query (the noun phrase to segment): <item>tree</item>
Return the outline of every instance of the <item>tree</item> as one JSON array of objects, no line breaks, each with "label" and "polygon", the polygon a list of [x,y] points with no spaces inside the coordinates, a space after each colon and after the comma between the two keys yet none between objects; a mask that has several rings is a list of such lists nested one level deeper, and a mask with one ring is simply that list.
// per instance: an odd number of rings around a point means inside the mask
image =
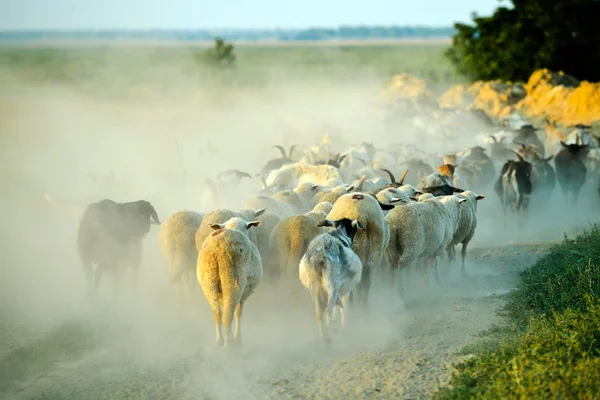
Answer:
[{"label": "tree", "polygon": [[512,0],[513,8],[500,6],[492,16],[482,17],[475,14],[472,17],[474,25],[455,23],[456,33],[453,37],[452,46],[446,50],[446,56],[455,66],[458,72],[472,79],[498,79],[515,81],[526,80],[535,69],[546,68],[555,71],[561,71],[582,80],[600,81],[600,29],[596,26],[600,17],[600,1],[592,0]]},{"label": "tree", "polygon": [[199,54],[198,61],[203,64],[214,67],[232,67],[235,65],[236,57],[233,51],[235,47],[231,44],[226,44],[223,38],[216,38],[214,45],[212,48],[206,50]]}]

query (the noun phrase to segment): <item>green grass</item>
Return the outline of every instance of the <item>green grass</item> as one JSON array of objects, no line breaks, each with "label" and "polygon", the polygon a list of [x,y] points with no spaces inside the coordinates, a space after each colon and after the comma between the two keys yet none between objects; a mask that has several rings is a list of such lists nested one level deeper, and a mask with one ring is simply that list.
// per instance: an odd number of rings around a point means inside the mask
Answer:
[{"label": "green grass", "polygon": [[36,84],[48,83],[68,85],[78,89],[106,93],[125,94],[141,89],[157,93],[174,90],[182,86],[204,88],[209,84],[224,83],[245,87],[259,87],[269,85],[282,85],[288,82],[321,82],[346,84],[368,80],[386,86],[394,74],[405,72],[424,78],[433,83],[448,85],[459,81],[443,55],[446,45],[440,44],[417,44],[375,45],[369,46],[243,46],[234,48],[237,59],[235,71],[216,73],[196,63],[197,55],[205,49],[197,47],[167,46],[135,46],[123,45],[110,47],[98,45],[88,47],[12,46],[0,47],[0,71],[9,71],[0,75],[0,85],[9,85],[16,79]]},{"label": "green grass", "polygon": [[507,301],[501,312],[505,318],[504,323],[486,332],[486,338],[464,349],[461,354],[472,354],[474,357],[458,365],[456,374],[450,383],[452,388],[441,388],[434,398],[441,399],[457,399],[474,398],[483,399],[536,398],[595,398],[600,391],[600,298],[600,228],[594,224],[590,230],[553,247],[551,252],[521,274],[522,279],[517,288],[507,295]]}]

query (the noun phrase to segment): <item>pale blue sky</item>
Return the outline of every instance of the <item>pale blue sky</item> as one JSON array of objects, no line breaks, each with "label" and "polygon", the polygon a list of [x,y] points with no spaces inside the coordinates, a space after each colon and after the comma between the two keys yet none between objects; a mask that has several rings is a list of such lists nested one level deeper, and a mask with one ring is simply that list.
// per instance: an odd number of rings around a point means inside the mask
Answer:
[{"label": "pale blue sky", "polygon": [[500,4],[498,0],[372,0],[368,1],[344,0],[160,0],[0,0],[0,30],[29,29],[101,29],[112,28],[119,29],[180,28],[200,29],[223,28],[302,28],[317,26],[358,25],[450,25],[456,21],[468,22],[472,11],[485,15],[489,14]]}]

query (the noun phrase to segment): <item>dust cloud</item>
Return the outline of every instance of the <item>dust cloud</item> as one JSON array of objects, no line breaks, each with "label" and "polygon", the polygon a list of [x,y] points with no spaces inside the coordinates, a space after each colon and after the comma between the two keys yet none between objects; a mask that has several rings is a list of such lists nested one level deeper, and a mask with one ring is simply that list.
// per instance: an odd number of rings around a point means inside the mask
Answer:
[{"label": "dust cloud", "polygon": [[[479,204],[479,226],[469,254],[471,281],[461,281],[455,266],[445,272],[446,287],[428,290],[425,280],[407,288],[413,303],[404,304],[380,268],[372,287],[370,315],[350,314],[349,333],[335,338],[331,349],[318,341],[313,305],[307,292],[290,297],[287,290],[264,281],[247,303],[243,320],[244,348],[233,352],[214,347],[214,318],[198,286],[196,303],[184,312],[178,312],[174,289],[169,285],[168,270],[158,250],[158,227],[154,227],[144,240],[144,255],[137,294],[131,290],[131,275],[124,274],[119,297],[114,299],[111,277],[105,278],[100,289],[101,302],[94,307],[86,302],[86,281],[76,253],[76,234],[79,216],[87,203],[107,198],[120,202],[147,199],[155,206],[161,220],[182,209],[210,212],[201,206],[206,180],[231,167],[256,174],[269,159],[280,157],[273,145],[313,145],[330,126],[339,129],[340,149],[367,141],[384,148],[390,143],[413,141],[427,152],[440,154],[447,149],[434,142],[417,141],[408,125],[392,135],[385,132],[383,113],[375,101],[383,87],[369,70],[354,80],[295,79],[283,69],[271,65],[266,82],[248,87],[208,85],[209,76],[194,69],[191,59],[179,58],[169,67],[147,72],[143,66],[153,61],[151,54],[137,59],[142,89],[95,96],[93,89],[108,84],[126,87],[120,71],[108,62],[89,70],[83,87],[3,77],[0,102],[0,171],[3,184],[0,289],[0,391],[9,398],[206,398],[214,399],[313,396],[324,397],[429,393],[448,378],[454,352],[474,334],[493,322],[494,300],[486,300],[490,293],[509,290],[518,278],[516,271],[533,262],[538,252],[519,245],[560,239],[563,231],[580,228],[597,215],[597,196],[592,189],[582,195],[581,206],[574,210],[566,207],[557,185],[549,212],[531,219],[525,231],[503,230],[501,208],[494,192]],[[239,209],[260,185],[250,179],[229,193],[225,207]],[[458,137],[452,152],[474,144],[470,137]],[[57,206],[43,197],[46,192],[62,203]],[[508,243],[517,246],[505,251],[497,248]]]}]

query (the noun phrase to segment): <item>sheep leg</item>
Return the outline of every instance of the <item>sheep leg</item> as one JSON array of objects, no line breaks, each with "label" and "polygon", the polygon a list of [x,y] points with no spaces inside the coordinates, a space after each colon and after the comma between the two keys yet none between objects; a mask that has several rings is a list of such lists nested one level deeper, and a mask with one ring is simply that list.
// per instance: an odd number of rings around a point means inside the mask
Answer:
[{"label": "sheep leg", "polygon": [[463,277],[467,277],[469,276],[466,271],[466,266],[465,268],[466,262],[465,264],[466,254],[467,250],[468,242],[467,243],[463,243],[461,249],[462,264],[461,267],[461,274]]},{"label": "sheep leg", "polygon": [[454,257],[453,252],[454,248],[452,245],[448,245],[447,249],[446,247],[446,252],[448,259],[448,264],[452,264],[454,260]]},{"label": "sheep leg", "polygon": [[326,343],[331,340],[327,335],[327,330],[323,318],[325,313],[326,303],[326,299],[321,294],[321,290],[318,286],[311,291],[311,295],[315,304],[316,315],[320,334],[320,338],[326,342]]},{"label": "sheep leg", "polygon": [[237,305],[235,303],[234,298],[232,294],[228,294],[223,296],[223,300],[222,304],[223,306],[222,316],[222,320],[225,331],[225,345],[227,346],[231,345],[231,341],[232,337],[231,332],[231,327],[233,320],[234,315],[234,311]]},{"label": "sheep leg", "polygon": [[347,326],[347,312],[348,312],[347,308],[350,294],[346,294],[348,295],[342,296],[342,306],[340,310],[341,320],[341,331],[345,331],[345,330]]},{"label": "sheep leg", "polygon": [[371,271],[368,266],[362,270],[362,275],[361,280],[358,285],[358,302],[364,310],[368,312],[370,287],[371,287]]},{"label": "sheep leg", "polygon": [[438,285],[443,286],[444,284],[440,274],[439,267],[439,263],[437,257],[433,257],[433,263],[436,281]]},{"label": "sheep leg", "polygon": [[224,343],[222,333],[222,312],[220,302],[217,298],[211,298],[209,301],[212,308],[216,326],[216,342],[217,346],[222,346]]},{"label": "sheep leg", "polygon": [[235,313],[235,321],[236,325],[234,335],[234,343],[236,346],[240,346],[242,342],[241,330],[241,326],[240,322],[242,313],[243,306],[243,302],[240,301],[240,302],[236,308]]}]

